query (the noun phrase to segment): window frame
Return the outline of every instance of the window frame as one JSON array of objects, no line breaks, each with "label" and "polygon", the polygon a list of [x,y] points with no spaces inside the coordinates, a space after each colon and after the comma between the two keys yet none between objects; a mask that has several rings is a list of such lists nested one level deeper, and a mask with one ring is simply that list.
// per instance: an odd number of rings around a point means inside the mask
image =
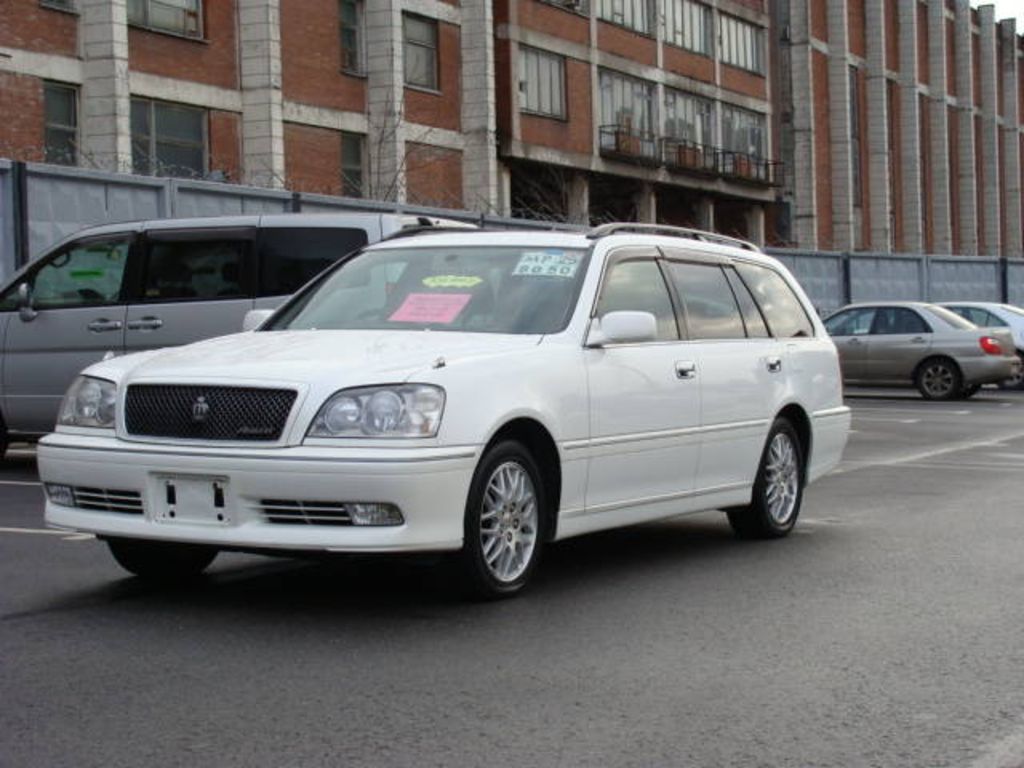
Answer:
[{"label": "window frame", "polygon": [[[365,0],[339,0],[339,42],[341,59],[340,63],[341,71],[347,74],[361,76],[366,75],[365,24]],[[345,34],[347,30],[351,30],[355,38],[355,64],[349,65],[348,47],[345,42]],[[345,18],[345,5],[351,5],[354,9],[356,16],[355,26],[346,25]]]},{"label": "window frame", "polygon": [[194,34],[187,31],[152,25],[151,20],[151,3],[174,7],[173,3],[162,2],[162,0],[136,0],[144,10],[144,20],[132,20],[131,16],[132,0],[127,0],[126,9],[128,26],[146,30],[160,34],[165,34],[189,40],[205,40],[205,11],[204,0],[195,0],[196,8],[194,12],[181,8],[187,19],[189,13],[193,13],[196,20],[196,30]]},{"label": "window frame", "polygon": [[[403,12],[402,17],[403,73],[403,86],[435,93],[441,93],[440,58],[440,23],[438,19],[413,13]],[[433,52],[433,65],[432,70],[433,82],[429,84],[414,82],[410,80],[408,64],[410,57],[406,54],[409,46],[424,49]],[[416,23],[422,23],[433,28],[433,46],[409,39],[407,24],[410,20]]]},{"label": "window frame", "polygon": [[[339,141],[341,146],[340,153],[341,167],[341,194],[348,197],[361,198],[366,197],[367,155],[367,146],[366,135],[348,131],[341,131]],[[348,185],[354,180],[350,175],[350,168],[346,168],[345,153],[345,140],[355,140],[359,140],[360,165],[358,183],[358,193],[354,193]]]},{"label": "window frame", "polygon": [[[600,101],[600,125],[613,125],[621,129],[627,129],[634,135],[654,135],[656,86],[654,82],[622,73],[616,70],[605,68],[599,68],[598,77],[598,85]],[[628,126],[619,119],[623,110],[614,109],[616,81],[622,81],[623,85],[629,84],[632,89],[630,106],[634,107],[639,103],[646,107],[646,114],[642,114],[639,121],[632,120]],[[605,113],[605,92],[610,92],[609,105],[613,113],[607,120]],[[644,92],[641,102],[637,101],[638,88]],[[631,116],[636,117],[635,111],[631,111]]]},{"label": "window frame", "polygon": [[[714,12],[711,6],[697,0],[667,0],[664,13],[665,23],[665,44],[708,58],[714,58],[717,49],[714,18]],[[695,14],[700,14],[704,22],[704,33],[702,43],[707,49],[686,44],[696,38],[696,32],[692,31],[690,23]]]},{"label": "window frame", "polygon": [[[58,165],[77,166],[79,157],[79,116],[80,108],[79,87],[55,81],[43,81],[44,95],[44,154],[45,162]],[[63,91],[71,96],[71,113],[74,123],[70,125],[63,125],[50,122],[47,102],[49,94],[55,91]],[[58,131],[71,134],[71,140],[72,154],[70,159],[55,159],[51,158],[50,131]]]},{"label": "window frame", "polygon": [[[752,110],[729,103],[723,102],[721,106],[720,116],[721,124],[721,149],[726,151],[766,160],[770,151],[769,140],[769,123],[767,114]],[[735,135],[737,126],[726,118],[728,113],[732,113],[742,118],[743,125],[742,129],[748,136],[748,145],[743,148],[736,148],[731,140]],[[761,151],[751,151],[750,145],[754,143],[749,141],[754,129],[758,130],[760,137]],[[732,126],[732,131],[727,131],[727,122]]]},{"label": "window frame", "polygon": [[[524,114],[541,117],[568,121],[567,78],[566,56],[531,46],[519,45],[519,65],[518,92],[520,96],[519,111]],[[552,66],[557,76],[558,90],[552,89],[552,100],[553,105],[557,94],[557,111],[548,112],[543,110],[543,100],[538,93],[538,108],[534,109],[529,107],[529,91],[523,86],[529,84],[529,57],[536,57],[538,78],[537,89],[542,90],[543,79],[539,77],[541,66],[545,61]],[[550,68],[547,73],[549,86],[554,84],[555,78]],[[527,71],[527,77],[523,77],[524,67]]]},{"label": "window frame", "polygon": [[[691,142],[707,147],[716,146],[716,122],[717,112],[715,100],[667,86],[664,89],[664,102],[662,129],[664,137]],[[705,134],[700,139],[678,134],[682,132],[669,131],[669,121],[678,124],[687,118],[678,116],[681,110],[684,114],[691,110],[695,119],[690,125],[695,130],[691,132]],[[707,125],[702,120],[706,113],[701,113],[701,107],[706,107]],[[692,109],[686,108],[688,103],[692,105]]]},{"label": "window frame", "polygon": [[[655,37],[658,23],[658,7],[655,0],[597,0],[596,16],[598,20],[615,25],[646,37]],[[646,26],[635,26],[635,20],[638,16],[644,20]],[[622,9],[616,12],[617,7]]]},{"label": "window frame", "polygon": [[[718,46],[717,50],[721,64],[765,77],[767,72],[766,28],[726,13],[719,13]],[[749,42],[749,48],[745,45]]]},{"label": "window frame", "polygon": [[[788,342],[804,340],[813,340],[817,338],[819,331],[810,312],[799,294],[793,287],[785,276],[771,265],[744,259],[733,259],[737,275],[750,294],[761,313],[771,338],[778,339],[784,339]],[[773,326],[768,313],[762,305],[757,294],[752,288],[742,271],[744,267],[760,268],[772,274],[779,279],[792,295],[803,315],[811,332],[806,335],[780,336]]]},{"label": "window frame", "polygon": [[[136,140],[141,134],[130,131],[133,154],[133,173],[137,174],[168,178],[180,178],[203,179],[208,175],[210,162],[209,151],[209,110],[180,103],[132,96],[130,101],[132,105],[136,103],[145,104],[147,109],[147,161],[149,165],[149,172],[145,173],[136,167],[134,155]],[[195,112],[200,116],[201,144],[203,163],[202,170],[191,176],[185,176],[159,173],[160,165],[157,156],[157,144],[162,143],[182,147],[192,147],[196,145],[176,139],[158,141],[156,113],[158,105]]]}]

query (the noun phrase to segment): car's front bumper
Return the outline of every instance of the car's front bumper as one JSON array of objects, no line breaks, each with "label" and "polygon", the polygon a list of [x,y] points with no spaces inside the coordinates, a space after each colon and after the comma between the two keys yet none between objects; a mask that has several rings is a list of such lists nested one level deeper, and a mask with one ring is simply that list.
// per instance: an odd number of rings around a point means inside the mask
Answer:
[{"label": "car's front bumper", "polygon": [[[477,452],[475,447],[361,450],[301,447],[254,450],[180,447],[130,443],[113,437],[55,434],[43,438],[38,449],[39,474],[44,484],[59,484],[76,488],[140,494],[141,511],[98,511],[46,502],[46,521],[49,525],[108,536],[207,544],[224,548],[368,552],[441,551],[458,549],[462,546],[464,510]],[[378,502],[397,505],[405,519],[401,525],[373,526],[269,522],[264,500],[347,503]],[[197,519],[167,518],[166,479],[180,478],[184,484],[216,479],[223,488],[223,522],[210,517]]]},{"label": "car's front bumper", "polygon": [[978,385],[1002,382],[1010,378],[1020,369],[1021,361],[1015,356],[991,356],[964,358],[958,359],[966,386]]}]

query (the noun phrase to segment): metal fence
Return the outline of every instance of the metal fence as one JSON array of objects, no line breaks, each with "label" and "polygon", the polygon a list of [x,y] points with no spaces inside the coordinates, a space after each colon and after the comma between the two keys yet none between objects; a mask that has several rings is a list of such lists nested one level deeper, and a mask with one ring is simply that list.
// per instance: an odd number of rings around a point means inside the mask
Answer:
[{"label": "metal fence", "polygon": [[[88,225],[144,219],[289,212],[395,212],[440,216],[507,227],[530,228],[561,225],[441,209],[321,195],[313,195],[219,183],[118,174],[40,164],[13,163],[0,158],[0,282],[29,259],[40,255],[54,243]],[[955,257],[922,255],[820,252],[768,249],[794,272],[820,312],[825,313],[852,301],[896,299],[1007,301],[1024,305],[1024,263],[983,257]]]}]

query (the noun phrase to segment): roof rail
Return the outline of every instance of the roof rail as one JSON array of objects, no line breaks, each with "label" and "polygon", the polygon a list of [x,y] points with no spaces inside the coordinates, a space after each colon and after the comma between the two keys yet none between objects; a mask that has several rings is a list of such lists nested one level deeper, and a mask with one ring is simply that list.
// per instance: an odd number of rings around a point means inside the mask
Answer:
[{"label": "roof rail", "polygon": [[415,217],[415,223],[407,224],[380,239],[383,241],[431,233],[437,234],[458,232],[479,231],[481,228],[474,224],[444,219],[434,219],[426,217]]},{"label": "roof rail", "polygon": [[706,242],[736,247],[755,252],[762,253],[761,249],[752,243],[741,239],[697,229],[658,224],[651,224],[628,222],[602,224],[590,230],[587,234],[588,239],[596,239],[615,234],[628,232],[686,238]]}]

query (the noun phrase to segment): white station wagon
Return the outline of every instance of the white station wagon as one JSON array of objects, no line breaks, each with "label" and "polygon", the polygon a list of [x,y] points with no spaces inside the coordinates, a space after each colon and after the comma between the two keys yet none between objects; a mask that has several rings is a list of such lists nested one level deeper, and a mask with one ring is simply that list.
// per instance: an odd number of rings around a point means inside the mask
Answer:
[{"label": "white station wagon", "polygon": [[838,464],[851,420],[843,401],[836,349],[797,283],[781,264],[743,242],[692,230],[617,224],[580,234],[541,232],[439,232],[387,239],[321,275],[253,331],[174,348],[113,358],[87,368],[65,397],[56,431],[39,444],[39,465],[47,496],[46,519],[51,526],[97,534],[125,569],[145,578],[175,579],[200,573],[221,550],[287,553],[457,552],[468,587],[489,598],[515,593],[527,583],[546,543],[585,533],[711,509],[723,509],[738,536],[784,537],[798,520],[804,486]]}]

